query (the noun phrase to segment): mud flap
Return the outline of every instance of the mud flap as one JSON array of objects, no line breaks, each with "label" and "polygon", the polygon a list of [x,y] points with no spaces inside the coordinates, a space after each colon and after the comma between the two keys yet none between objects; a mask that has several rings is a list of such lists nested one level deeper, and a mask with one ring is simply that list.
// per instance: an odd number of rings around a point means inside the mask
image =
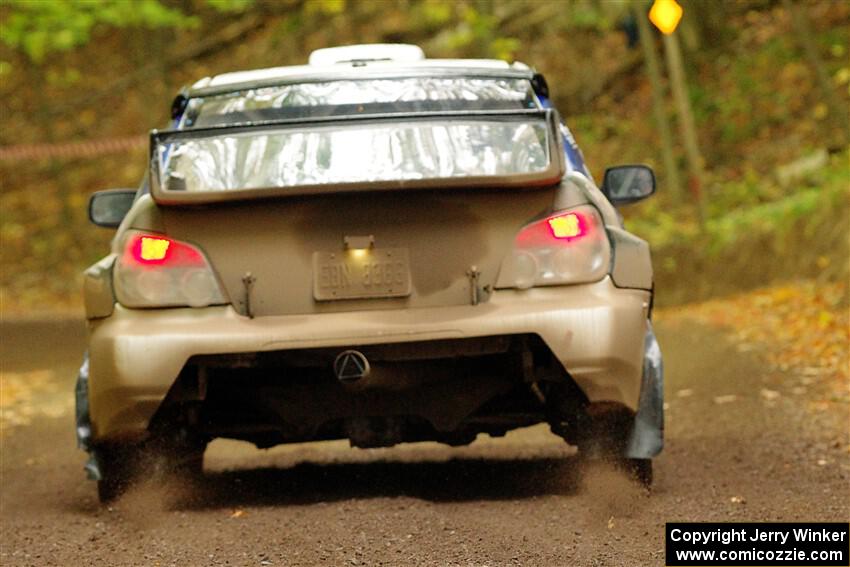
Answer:
[{"label": "mud flap", "polygon": [[641,391],[633,428],[629,436],[625,457],[635,459],[649,459],[659,454],[663,447],[664,414],[663,401],[663,364],[661,351],[653,331],[651,322],[647,320],[647,331],[645,339],[645,350]]},{"label": "mud flap", "polygon": [[76,407],[75,411],[76,425],[76,434],[78,447],[89,453],[89,460],[84,467],[90,480],[98,480],[102,478],[95,451],[91,443],[91,427],[88,396],[89,362],[88,352],[86,350],[78,375],[75,388],[75,395]]}]

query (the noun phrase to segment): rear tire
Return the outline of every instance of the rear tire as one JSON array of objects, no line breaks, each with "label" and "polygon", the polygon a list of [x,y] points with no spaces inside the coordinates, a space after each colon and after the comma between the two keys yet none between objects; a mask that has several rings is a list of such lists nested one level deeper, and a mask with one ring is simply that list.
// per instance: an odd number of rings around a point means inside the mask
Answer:
[{"label": "rear tire", "polygon": [[97,481],[97,489],[99,502],[102,504],[109,504],[123,494],[127,487],[126,483],[112,476],[108,476]]},{"label": "rear tire", "polygon": [[101,477],[97,482],[98,498],[101,503],[107,504],[113,501],[125,492],[133,480],[134,458],[138,449],[137,447],[118,446],[98,447],[95,452]]},{"label": "rear tire", "polygon": [[582,461],[586,463],[593,462],[602,462],[607,463],[626,474],[630,479],[648,489],[651,488],[653,481],[653,468],[652,459],[638,459],[628,458],[621,452],[613,452],[600,450],[599,444],[594,444],[593,449],[579,447],[579,456]]},{"label": "rear tire", "polygon": [[653,481],[653,468],[651,459],[633,459],[626,456],[629,435],[633,426],[633,416],[628,412],[616,410],[599,414],[588,419],[584,426],[578,441],[579,457],[586,461],[600,461],[609,463],[618,469],[626,473],[630,479],[649,489]]},{"label": "rear tire", "polygon": [[624,459],[624,466],[631,479],[648,489],[651,488],[653,481],[653,464],[651,459]]},{"label": "rear tire", "polygon": [[152,441],[143,445],[99,447],[96,452],[101,478],[97,481],[98,497],[101,503],[108,504],[123,494],[142,478],[153,478],[159,480],[178,478],[192,481],[201,477],[203,473],[203,456],[206,446],[206,442],[180,443],[167,443],[159,441]]}]

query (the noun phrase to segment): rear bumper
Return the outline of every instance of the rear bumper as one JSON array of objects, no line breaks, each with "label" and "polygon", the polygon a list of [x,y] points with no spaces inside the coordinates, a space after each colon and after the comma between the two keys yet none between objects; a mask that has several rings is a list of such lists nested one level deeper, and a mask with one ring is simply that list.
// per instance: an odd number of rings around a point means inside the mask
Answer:
[{"label": "rear bumper", "polygon": [[485,304],[463,306],[246,318],[228,306],[191,309],[134,310],[117,306],[110,317],[90,322],[90,363],[89,394],[92,434],[95,441],[144,435],[150,420],[188,359],[195,355],[271,351],[326,347],[343,348],[362,345],[521,334],[538,334],[592,402],[613,401],[637,411],[641,392],[649,292],[615,287],[609,277],[592,284],[534,289],[523,291],[497,290]]}]

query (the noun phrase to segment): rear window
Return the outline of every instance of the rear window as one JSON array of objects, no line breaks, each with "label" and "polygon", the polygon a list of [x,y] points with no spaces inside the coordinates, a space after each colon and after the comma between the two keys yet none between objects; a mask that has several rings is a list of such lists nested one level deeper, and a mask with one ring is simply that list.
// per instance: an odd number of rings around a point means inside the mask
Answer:
[{"label": "rear window", "polygon": [[368,121],[364,123],[333,124],[272,128],[253,128],[247,131],[217,133],[197,138],[163,140],[155,147],[163,188],[169,192],[226,192],[244,190],[396,181],[403,182],[465,178],[520,177],[545,175],[552,167],[551,128],[545,120],[525,117],[493,118],[480,117],[467,119],[417,119]]},{"label": "rear window", "polygon": [[418,77],[412,78],[346,80],[302,83],[250,89],[232,93],[192,98],[189,102],[181,127],[187,128],[288,119],[359,115],[381,115],[397,113],[539,109],[529,80],[524,79],[457,77]]}]

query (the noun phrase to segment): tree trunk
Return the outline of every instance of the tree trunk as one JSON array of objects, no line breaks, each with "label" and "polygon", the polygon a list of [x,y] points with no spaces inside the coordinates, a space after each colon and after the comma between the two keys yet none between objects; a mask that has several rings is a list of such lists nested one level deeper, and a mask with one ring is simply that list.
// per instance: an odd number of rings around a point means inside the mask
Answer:
[{"label": "tree trunk", "polygon": [[835,91],[832,82],[815,45],[809,20],[805,10],[800,8],[800,3],[789,0],[782,0],[783,7],[790,14],[796,39],[803,49],[810,66],[814,70],[823,101],[827,104],[830,114],[843,130],[844,140],[842,146],[850,142],[850,124],[846,105],[843,105]]}]

